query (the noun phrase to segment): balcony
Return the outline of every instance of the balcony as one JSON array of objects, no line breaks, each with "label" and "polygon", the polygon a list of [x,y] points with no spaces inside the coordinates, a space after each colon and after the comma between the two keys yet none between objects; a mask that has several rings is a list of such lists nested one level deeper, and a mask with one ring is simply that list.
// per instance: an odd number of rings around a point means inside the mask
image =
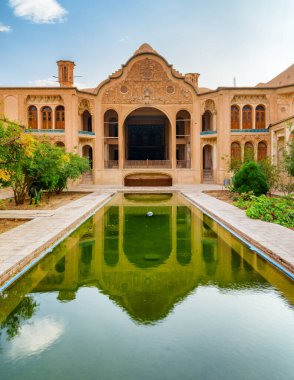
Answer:
[{"label": "balcony", "polygon": [[247,133],[245,132],[250,133],[268,133],[269,131],[269,129],[231,129],[231,133]]},{"label": "balcony", "polygon": [[43,134],[41,133],[48,134],[64,134],[65,130],[63,129],[25,129],[25,132],[28,133],[32,133]]},{"label": "balcony", "polygon": [[171,161],[169,160],[150,160],[146,159],[148,160],[126,160],[124,163],[124,168],[129,169],[154,169],[171,168]]},{"label": "balcony", "polygon": [[201,136],[210,137],[210,136],[215,137],[217,135],[217,131],[215,130],[207,130],[209,131],[204,131],[200,132],[200,134]]},{"label": "balcony", "polygon": [[182,168],[187,168],[185,169],[191,168],[191,161],[189,160],[177,160],[177,161],[176,165],[177,169]]},{"label": "balcony", "polygon": [[119,161],[117,160],[111,160],[107,161],[104,161],[104,168],[107,169],[118,169],[119,167]]},{"label": "balcony", "polygon": [[89,131],[79,131],[78,133],[80,138],[94,138],[95,136],[95,132]]}]

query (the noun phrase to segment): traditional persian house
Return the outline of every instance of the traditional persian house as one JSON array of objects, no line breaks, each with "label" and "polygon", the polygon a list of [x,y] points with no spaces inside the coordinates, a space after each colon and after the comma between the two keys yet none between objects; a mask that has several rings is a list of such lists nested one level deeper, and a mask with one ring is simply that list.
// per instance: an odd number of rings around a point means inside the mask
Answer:
[{"label": "traditional persian house", "polygon": [[224,180],[230,178],[228,171],[228,162],[230,158],[241,159],[250,151],[258,161],[268,156],[275,162],[280,160],[282,151],[290,136],[290,125],[294,125],[294,64],[267,83],[261,83],[254,87],[222,87],[212,90],[198,86],[199,73],[181,74],[148,44],[143,44],[123,66],[95,88],[79,90],[74,85],[74,61],[58,61],[58,80],[61,87],[0,87],[0,112],[10,119],[18,121],[26,126],[26,131],[35,135],[48,135],[55,145],[64,146],[68,152],[77,149],[80,154],[90,159],[92,171],[84,180],[98,184],[194,184],[208,182],[223,184]]}]

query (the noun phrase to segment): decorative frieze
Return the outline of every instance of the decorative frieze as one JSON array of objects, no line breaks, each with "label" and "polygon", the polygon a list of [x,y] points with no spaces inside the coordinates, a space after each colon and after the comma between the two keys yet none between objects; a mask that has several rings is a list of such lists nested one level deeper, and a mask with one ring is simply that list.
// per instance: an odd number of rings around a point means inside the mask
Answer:
[{"label": "decorative frieze", "polygon": [[63,100],[63,98],[59,95],[28,95],[25,100],[25,102],[27,105],[31,105],[42,104],[40,105],[49,104],[54,104],[59,105],[64,103]]},{"label": "decorative frieze", "polygon": [[192,104],[192,93],[185,86],[178,83],[178,81],[169,79],[168,75],[160,63],[150,58],[145,58],[135,63],[132,67],[124,80],[107,87],[103,95],[102,100],[102,104],[112,104],[116,103],[127,104],[149,104],[153,103],[160,104]]},{"label": "decorative frieze", "polygon": [[209,111],[213,114],[216,114],[217,112],[214,100],[210,99],[207,99],[206,101],[202,103],[202,115],[205,111]]},{"label": "decorative frieze", "polygon": [[79,98],[78,114],[80,115],[84,114],[82,113],[87,110],[92,116],[93,114],[93,106],[92,102],[91,102],[87,99],[85,99]]},{"label": "decorative frieze", "polygon": [[255,105],[262,104],[266,104],[268,101],[266,95],[235,95],[232,99],[231,103],[234,104],[257,104]]}]

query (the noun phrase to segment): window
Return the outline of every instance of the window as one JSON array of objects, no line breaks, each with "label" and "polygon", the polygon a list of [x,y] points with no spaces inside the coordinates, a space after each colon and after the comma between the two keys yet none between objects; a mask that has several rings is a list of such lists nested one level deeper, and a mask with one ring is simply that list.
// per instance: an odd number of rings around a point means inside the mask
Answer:
[{"label": "window", "polygon": [[257,157],[258,161],[260,161],[266,158],[267,156],[267,144],[264,142],[259,142],[258,147],[258,152]]},{"label": "window", "polygon": [[252,107],[249,105],[247,105],[243,107],[242,116],[242,129],[252,129]]},{"label": "window", "polygon": [[241,161],[241,148],[239,143],[237,142],[233,142],[231,145],[231,159],[232,159],[236,160]]},{"label": "window", "polygon": [[236,105],[232,105],[231,108],[231,129],[240,129],[240,116],[239,107]]},{"label": "window", "polygon": [[65,127],[65,111],[63,106],[58,106],[56,107],[55,122],[55,129],[64,129]]},{"label": "window", "polygon": [[50,107],[46,106],[42,108],[42,129],[52,129],[52,111]]},{"label": "window", "polygon": [[31,129],[38,129],[38,114],[37,107],[34,106],[30,106],[28,109],[28,128]]},{"label": "window", "polygon": [[212,114],[208,109],[207,112],[206,110],[202,116],[202,131],[211,131],[213,130],[212,121]]},{"label": "window", "polygon": [[256,123],[255,128],[258,129],[264,129],[265,127],[265,107],[262,105],[258,105],[256,108]]},{"label": "window", "polygon": [[252,143],[250,142],[246,142],[244,146],[244,161],[250,161],[254,160],[254,147]]}]

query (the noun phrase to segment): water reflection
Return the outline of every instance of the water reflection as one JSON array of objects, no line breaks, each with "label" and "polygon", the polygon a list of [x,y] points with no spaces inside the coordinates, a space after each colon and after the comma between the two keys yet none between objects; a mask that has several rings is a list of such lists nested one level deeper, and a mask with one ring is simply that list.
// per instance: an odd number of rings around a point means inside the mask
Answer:
[{"label": "water reflection", "polygon": [[[16,284],[0,301],[0,317],[1,325],[12,337],[18,334],[24,342],[26,336],[33,335],[27,327],[22,330],[18,326],[32,316],[37,306],[28,294],[58,291],[58,301],[69,302],[75,299],[79,287],[96,287],[127,312],[135,322],[147,324],[153,324],[165,318],[178,302],[182,300],[199,286],[213,286],[230,291],[238,289],[254,290],[267,287],[270,283],[277,287],[291,303],[294,303],[291,281],[284,277],[266,262],[258,258],[237,240],[213,221],[196,209],[188,205],[176,195],[161,202],[140,203],[140,199],[136,201],[121,196],[91,218],[85,223]],[[46,341],[51,342],[62,333],[62,327],[53,323],[47,330],[53,334]],[[147,210],[154,213],[154,217],[146,217]],[[46,346],[45,338],[38,344]],[[37,330],[39,326],[32,326],[33,330]],[[15,326],[11,326],[11,321],[15,321]]]}]

